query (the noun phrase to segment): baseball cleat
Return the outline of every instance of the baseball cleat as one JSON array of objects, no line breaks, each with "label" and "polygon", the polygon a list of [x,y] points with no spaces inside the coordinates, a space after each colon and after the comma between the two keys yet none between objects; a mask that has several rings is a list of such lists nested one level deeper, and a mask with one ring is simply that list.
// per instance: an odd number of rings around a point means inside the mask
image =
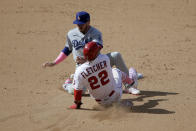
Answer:
[{"label": "baseball cleat", "polygon": [[72,86],[72,80],[70,79],[66,79],[63,85],[62,84],[62,88],[66,91],[67,91],[70,89],[68,88],[71,84]]},{"label": "baseball cleat", "polygon": [[129,71],[129,77],[134,80],[135,84],[134,82],[134,85],[130,86],[136,88],[137,88],[138,84],[138,75],[137,71],[133,68],[130,68]]},{"label": "baseball cleat", "polygon": [[130,68],[129,71],[129,77],[134,80],[134,84],[128,88],[126,89],[128,93],[135,95],[139,95],[140,94],[140,90],[138,88],[137,90],[138,82],[138,75],[139,77],[143,77],[144,76],[140,73],[137,73],[137,72],[134,68]]},{"label": "baseball cleat", "polygon": [[140,90],[137,89],[133,87],[131,87],[128,89],[128,93],[135,95],[139,95],[140,94]]},{"label": "baseball cleat", "polygon": [[140,79],[144,78],[143,74],[139,73],[137,73],[138,80],[139,79]]}]

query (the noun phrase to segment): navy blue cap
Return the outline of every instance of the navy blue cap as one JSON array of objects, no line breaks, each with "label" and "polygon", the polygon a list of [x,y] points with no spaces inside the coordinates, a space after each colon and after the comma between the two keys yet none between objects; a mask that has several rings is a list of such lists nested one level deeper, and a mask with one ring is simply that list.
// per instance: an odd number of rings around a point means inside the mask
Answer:
[{"label": "navy blue cap", "polygon": [[84,24],[90,20],[90,16],[89,13],[88,13],[84,11],[80,11],[82,12],[77,12],[76,16],[76,20],[72,22],[74,23],[72,24],[78,24],[79,25]]}]

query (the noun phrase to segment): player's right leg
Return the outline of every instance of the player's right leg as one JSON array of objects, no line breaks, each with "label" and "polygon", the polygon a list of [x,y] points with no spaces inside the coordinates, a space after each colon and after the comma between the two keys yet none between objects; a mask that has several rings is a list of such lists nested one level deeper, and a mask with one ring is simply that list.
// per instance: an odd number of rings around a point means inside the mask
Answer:
[{"label": "player's right leg", "polygon": [[116,66],[116,68],[117,68],[126,73],[129,74],[129,72],[127,66],[126,66],[124,61],[120,53],[118,52],[113,52],[106,54],[109,58],[110,60],[111,67]]},{"label": "player's right leg", "polygon": [[112,71],[113,76],[115,81],[116,86],[115,87],[115,92],[117,92],[118,96],[117,100],[115,101],[119,101],[122,95],[123,90],[122,85],[122,75],[121,71],[117,68],[113,68]]},{"label": "player's right leg", "polygon": [[114,103],[119,103],[121,98],[123,89],[122,88],[122,78],[121,80],[122,74],[121,75],[120,70],[116,68],[114,68],[113,67],[112,72],[114,78],[115,84],[114,92],[110,97],[109,96],[107,100],[105,100],[98,102],[100,104],[104,106],[109,106],[113,104]]},{"label": "player's right leg", "polygon": [[122,75],[120,75],[121,77],[119,78],[123,79],[120,81],[123,81],[121,82],[125,84],[125,92],[136,95],[140,94],[140,90],[138,88],[137,90],[138,80],[137,73],[135,69],[134,68],[130,68],[129,70],[129,74],[128,76],[125,72],[118,70],[118,72]]},{"label": "player's right leg", "polygon": [[128,75],[120,70],[116,68],[113,68],[112,71],[113,75],[116,85],[115,90],[116,94],[117,95],[113,97],[115,98],[111,98],[121,106],[124,106],[129,107],[133,106],[132,102],[125,100],[121,100],[122,92],[123,91],[122,87],[122,83],[125,76],[128,77],[130,82],[128,83],[132,82],[131,83],[133,82],[132,79],[130,79]]}]

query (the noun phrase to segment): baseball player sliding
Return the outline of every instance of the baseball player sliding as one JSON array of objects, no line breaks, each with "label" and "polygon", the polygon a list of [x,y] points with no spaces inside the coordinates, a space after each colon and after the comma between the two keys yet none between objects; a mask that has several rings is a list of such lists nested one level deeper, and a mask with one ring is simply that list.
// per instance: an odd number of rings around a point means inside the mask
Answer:
[{"label": "baseball player sliding", "polygon": [[[78,26],[68,32],[67,37],[66,44],[64,48],[60,53],[58,57],[53,61],[51,62],[47,62],[43,64],[43,67],[52,67],[63,61],[65,59],[72,53],[73,54],[73,58],[76,63],[76,68],[78,68],[82,63],[86,62],[83,55],[83,49],[86,43],[87,43],[91,41],[96,42],[99,46],[100,49],[103,48],[103,43],[102,36],[101,32],[97,29],[91,26],[90,25],[90,17],[89,13],[83,11],[76,13],[76,20],[75,20],[72,22]],[[117,68],[121,70],[127,74],[129,74],[128,68],[126,66],[119,52],[112,52],[107,54],[107,57],[108,55],[110,61],[110,65],[113,66],[115,65]],[[139,91],[134,92],[129,92],[133,94],[138,94],[140,90],[136,89],[134,89]],[[129,86],[130,85],[126,85],[127,89]]]},{"label": "baseball player sliding", "polygon": [[[131,68],[130,67],[129,73],[129,77],[128,75],[117,68],[111,68],[110,64],[110,60],[108,56],[99,53],[100,49],[98,44],[94,42],[88,42],[85,46],[83,50],[84,57],[87,61],[76,69],[73,82],[74,88],[74,104],[69,108],[74,109],[80,109],[82,102],[82,93],[83,87],[86,87],[89,92],[89,93],[94,100],[100,104],[105,106],[106,105],[110,105],[114,102],[119,102],[122,94],[122,83],[128,83],[131,87],[136,86],[137,86],[137,73],[135,69]],[[128,90],[130,89],[129,87]]]}]

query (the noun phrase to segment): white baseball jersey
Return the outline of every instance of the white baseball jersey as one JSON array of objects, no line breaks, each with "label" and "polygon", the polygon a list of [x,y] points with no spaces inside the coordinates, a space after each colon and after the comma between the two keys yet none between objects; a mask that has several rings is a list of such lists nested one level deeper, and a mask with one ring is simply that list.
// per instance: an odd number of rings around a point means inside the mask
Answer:
[{"label": "white baseball jersey", "polygon": [[79,55],[79,57],[83,57],[83,48],[87,42],[94,41],[100,44],[101,45],[103,44],[102,37],[102,35],[100,31],[95,28],[91,26],[87,33],[85,34],[84,34],[77,28],[75,28],[69,31],[67,37],[67,39],[65,47],[68,47],[71,52],[73,53],[73,57],[76,62],[76,59]]},{"label": "white baseball jersey", "polygon": [[78,90],[82,90],[84,86],[85,87],[89,90],[90,95],[95,99],[103,99],[105,98],[115,89],[116,85],[113,75],[111,66],[110,65],[110,61],[108,56],[106,55],[100,54],[94,61],[90,62],[86,62],[77,68],[74,76],[74,80],[73,85],[74,85],[74,89]]}]

